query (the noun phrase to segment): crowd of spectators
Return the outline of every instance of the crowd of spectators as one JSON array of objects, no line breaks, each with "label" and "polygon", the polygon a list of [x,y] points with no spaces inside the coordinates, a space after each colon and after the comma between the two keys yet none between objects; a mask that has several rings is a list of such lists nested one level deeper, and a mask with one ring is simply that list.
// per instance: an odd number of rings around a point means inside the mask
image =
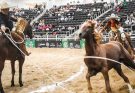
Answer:
[{"label": "crowd of spectators", "polygon": [[[46,11],[44,15],[37,21],[33,24],[33,30],[36,38],[37,37],[42,37],[46,35],[58,35],[60,34],[65,35],[69,35],[71,34],[78,29],[80,24],[86,20],[88,19],[92,19],[97,17],[109,9],[113,7],[113,4],[104,2],[100,2],[102,3],[96,3],[82,4],[78,3],[77,5],[70,5],[69,3],[66,5],[60,6],[56,6],[54,5],[51,9],[47,10]],[[26,18],[28,20],[32,20],[38,16],[39,14],[43,12],[43,10],[47,7],[44,5],[38,5],[36,4],[34,8],[35,9],[13,9],[12,11],[14,14],[14,16],[20,16]],[[117,14],[124,11],[122,10],[125,9],[126,5],[122,3],[115,7]],[[104,16],[103,18],[104,20],[106,16]],[[110,12],[110,14],[108,13],[109,15],[113,12]],[[100,21],[100,20],[101,19],[97,20]],[[102,22],[102,19],[101,20]]]},{"label": "crowd of spectators", "polygon": [[100,15],[100,14],[104,12],[101,11],[105,11],[109,9],[110,7],[111,9],[111,4],[105,3],[107,2],[104,2],[100,3],[95,3],[83,4],[71,5],[69,4],[61,6],[54,6],[50,9],[45,11],[47,12],[38,20],[40,21],[35,22],[34,25],[35,28],[34,29],[35,33],[40,35],[40,36],[45,34],[54,35],[60,35],[58,34],[68,35],[72,33],[78,29],[80,24],[86,20],[89,19],[93,18]]}]

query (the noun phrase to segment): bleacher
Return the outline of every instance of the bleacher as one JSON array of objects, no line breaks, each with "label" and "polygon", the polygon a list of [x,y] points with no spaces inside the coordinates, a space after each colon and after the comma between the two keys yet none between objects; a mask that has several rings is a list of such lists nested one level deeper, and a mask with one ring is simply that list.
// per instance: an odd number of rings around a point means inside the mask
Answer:
[{"label": "bleacher", "polygon": [[[127,2],[127,3],[124,7],[123,6],[119,12],[116,12],[116,8],[115,8],[110,11],[109,10],[106,14],[105,12],[115,6],[111,5],[113,4],[109,4],[105,2],[100,3],[96,3],[92,4],[93,3],[86,4],[68,5],[61,6],[57,7],[56,6],[46,11],[46,12],[38,21],[33,24],[33,28],[35,37],[39,37],[43,38],[47,36],[45,35],[60,35],[60,36],[64,35],[66,36],[71,34],[78,29],[80,24],[86,20],[88,19],[92,19],[96,18],[102,14],[104,14],[96,21],[103,21],[107,17],[113,13],[117,14],[122,20],[121,20],[126,31],[127,30],[133,30],[131,29],[132,27],[130,26],[125,24],[126,19],[127,21],[127,16],[130,16],[134,11],[135,5],[135,1],[129,1],[131,2]],[[38,9],[31,9],[25,10],[27,9],[23,9],[18,12],[20,13],[15,13],[16,16],[22,16],[22,17],[27,19],[28,20],[32,20],[38,16],[43,10],[39,11]],[[41,20],[44,20],[44,22],[43,26],[39,25]]]},{"label": "bleacher", "polygon": [[[59,34],[68,35],[72,33],[79,28],[79,25],[83,22],[88,19],[92,19],[100,15],[101,14],[101,10],[102,11],[106,12],[105,11],[112,7],[112,6],[109,5],[106,7],[103,6],[107,3],[97,3],[93,4],[84,4],[74,5],[70,5],[68,9],[66,9],[68,7],[66,6],[62,6],[58,7],[53,10],[52,8],[50,13],[49,11],[48,13],[48,10],[41,19],[40,17],[40,20],[44,19],[45,21],[45,25],[50,25],[51,23],[52,27],[52,28],[48,30],[44,30],[42,31],[42,35],[48,33],[46,34],[53,35],[53,33]],[[41,31],[36,30],[34,33],[37,35],[41,35]],[[62,11],[63,7],[65,10],[65,12],[63,9]]]}]

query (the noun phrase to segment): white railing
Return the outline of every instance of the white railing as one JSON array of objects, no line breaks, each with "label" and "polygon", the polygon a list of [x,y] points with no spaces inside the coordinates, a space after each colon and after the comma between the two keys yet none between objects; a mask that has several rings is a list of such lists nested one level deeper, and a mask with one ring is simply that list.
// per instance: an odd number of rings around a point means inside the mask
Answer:
[{"label": "white railing", "polygon": [[[47,35],[43,37],[33,38],[35,40],[47,40],[45,41],[54,40],[58,41],[65,40],[73,40],[77,41],[77,39],[73,37],[71,37],[64,35]],[[103,41],[107,41],[109,39],[109,35],[107,34],[108,35],[103,35]],[[131,40],[135,40],[135,34],[132,34],[131,39]]]}]

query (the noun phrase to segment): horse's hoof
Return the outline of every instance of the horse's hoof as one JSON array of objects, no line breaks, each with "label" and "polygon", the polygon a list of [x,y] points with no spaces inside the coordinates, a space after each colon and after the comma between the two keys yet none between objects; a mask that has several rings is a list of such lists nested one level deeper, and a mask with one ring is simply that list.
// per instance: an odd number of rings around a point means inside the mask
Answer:
[{"label": "horse's hoof", "polygon": [[112,93],[111,89],[110,91],[107,91],[107,93]]},{"label": "horse's hoof", "polygon": [[88,89],[89,93],[92,93],[92,87],[88,87]]},{"label": "horse's hoof", "polygon": [[20,87],[24,86],[23,85],[22,81],[19,81]]},{"label": "horse's hoof", "polygon": [[0,89],[0,93],[5,93],[3,89],[4,88]]},{"label": "horse's hoof", "polygon": [[92,90],[92,88],[87,90],[89,90],[89,93],[93,93]]},{"label": "horse's hoof", "polygon": [[20,87],[24,86],[22,85],[24,84],[20,84]]},{"label": "horse's hoof", "polygon": [[88,90],[92,90],[92,87],[88,87]]},{"label": "horse's hoof", "polygon": [[11,87],[14,87],[16,85],[12,84],[11,83]]}]

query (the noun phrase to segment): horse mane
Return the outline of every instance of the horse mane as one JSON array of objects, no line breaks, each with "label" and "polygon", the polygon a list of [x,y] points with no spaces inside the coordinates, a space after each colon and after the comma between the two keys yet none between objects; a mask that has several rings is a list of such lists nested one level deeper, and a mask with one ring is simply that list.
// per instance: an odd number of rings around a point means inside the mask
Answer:
[{"label": "horse mane", "polygon": [[20,32],[23,33],[24,32],[26,27],[28,24],[27,20],[23,19],[24,18],[19,18],[17,22],[16,21],[16,26],[15,30],[16,32]]},{"label": "horse mane", "polygon": [[93,29],[93,36],[94,38],[93,39],[96,44],[100,44],[102,39],[102,35],[99,33],[95,31],[95,23],[96,25],[95,21],[89,20],[85,21],[88,22],[84,25],[87,26],[91,26]]},{"label": "horse mane", "polygon": [[94,32],[94,38],[96,43],[99,44],[101,43],[102,39],[102,35],[100,33],[96,32]]}]

